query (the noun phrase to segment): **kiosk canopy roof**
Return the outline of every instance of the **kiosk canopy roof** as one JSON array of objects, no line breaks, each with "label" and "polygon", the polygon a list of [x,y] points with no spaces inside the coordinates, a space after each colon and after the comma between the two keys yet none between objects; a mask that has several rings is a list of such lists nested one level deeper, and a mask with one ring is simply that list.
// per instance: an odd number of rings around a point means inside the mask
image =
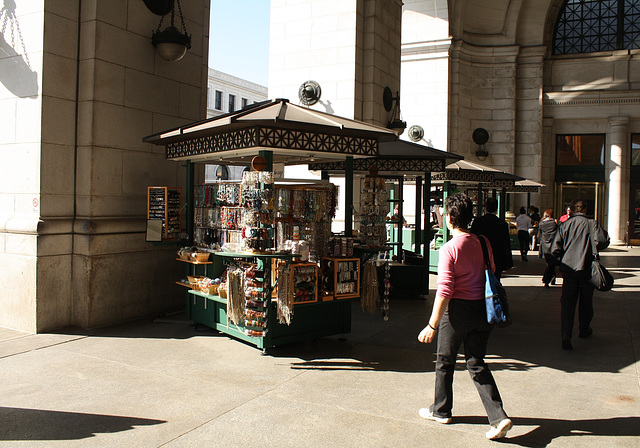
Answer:
[{"label": "kiosk canopy roof", "polygon": [[359,157],[371,157],[378,154],[378,141],[394,141],[396,136],[390,129],[359,121],[337,116],[289,103],[287,99],[277,99],[255,104],[236,112],[189,124],[142,138],[144,142],[165,146],[167,159],[213,161],[219,164],[248,165],[253,157],[262,149],[273,152],[273,161],[288,164],[303,164],[311,161],[344,160],[346,156]]}]

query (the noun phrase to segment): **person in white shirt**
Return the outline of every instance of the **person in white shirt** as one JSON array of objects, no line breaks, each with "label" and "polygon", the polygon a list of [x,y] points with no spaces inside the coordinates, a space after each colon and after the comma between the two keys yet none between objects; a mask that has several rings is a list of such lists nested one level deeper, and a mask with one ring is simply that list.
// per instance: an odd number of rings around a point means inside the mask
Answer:
[{"label": "person in white shirt", "polygon": [[521,255],[522,261],[528,261],[527,257],[527,253],[529,249],[529,229],[533,228],[533,223],[531,218],[526,214],[526,210],[523,206],[520,209],[520,214],[516,218],[516,222]]}]

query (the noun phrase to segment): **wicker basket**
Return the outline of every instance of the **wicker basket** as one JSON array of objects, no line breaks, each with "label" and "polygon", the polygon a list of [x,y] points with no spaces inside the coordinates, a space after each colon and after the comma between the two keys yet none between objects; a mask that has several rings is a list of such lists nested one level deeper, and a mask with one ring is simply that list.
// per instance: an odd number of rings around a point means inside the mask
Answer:
[{"label": "wicker basket", "polygon": [[227,286],[225,285],[220,285],[218,291],[218,295],[222,298],[227,298]]},{"label": "wicker basket", "polygon": [[203,279],[206,277],[202,276],[190,276],[188,275],[187,277],[190,284],[193,283],[198,283]]},{"label": "wicker basket", "polygon": [[208,261],[210,254],[211,253],[205,252],[194,252],[193,254],[192,252],[192,257],[198,262],[204,262]]},{"label": "wicker basket", "polygon": [[219,291],[219,285],[217,284],[204,284],[202,285],[201,286],[201,291],[206,294],[213,295],[217,295]]}]

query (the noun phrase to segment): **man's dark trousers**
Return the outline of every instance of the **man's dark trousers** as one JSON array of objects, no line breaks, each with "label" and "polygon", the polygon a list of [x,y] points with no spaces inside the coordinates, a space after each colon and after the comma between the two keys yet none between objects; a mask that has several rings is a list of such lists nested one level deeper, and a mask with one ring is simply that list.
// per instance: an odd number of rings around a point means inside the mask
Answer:
[{"label": "man's dark trousers", "polygon": [[594,286],[589,282],[590,276],[590,272],[584,271],[574,271],[561,269],[563,276],[563,282],[561,300],[561,331],[563,337],[571,337],[574,324],[576,305],[578,305],[579,323],[579,334],[587,334],[592,319],[594,314],[593,307],[593,302]]}]

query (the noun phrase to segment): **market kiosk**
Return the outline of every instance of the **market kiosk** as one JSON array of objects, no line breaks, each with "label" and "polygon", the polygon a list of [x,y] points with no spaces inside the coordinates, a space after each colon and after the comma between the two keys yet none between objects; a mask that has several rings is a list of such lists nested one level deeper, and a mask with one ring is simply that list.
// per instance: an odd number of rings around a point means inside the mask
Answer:
[{"label": "market kiosk", "polygon": [[[431,183],[441,189],[442,205],[453,188],[460,190],[467,194],[474,202],[475,215],[479,216],[483,213],[482,206],[483,202],[484,190],[492,190],[494,197],[498,198],[499,204],[499,211],[498,215],[504,219],[505,213],[507,189],[514,187],[516,181],[523,180],[521,177],[473,162],[461,160],[448,165],[443,171],[432,174]],[[446,225],[442,225],[435,234],[434,243],[430,245],[429,256],[429,271],[436,274],[439,258],[439,249],[449,238],[449,232]]]},{"label": "market kiosk", "polygon": [[[460,161],[462,156],[415,143],[399,140],[390,142],[380,142],[378,156],[354,160],[353,172],[363,177],[360,208],[360,226],[359,231],[363,244],[357,249],[363,256],[380,251],[389,251],[390,255],[395,255],[395,261],[390,262],[390,279],[393,296],[404,297],[423,296],[428,293],[428,242],[431,236],[431,227],[428,213],[421,212],[429,209],[432,173],[444,171],[446,166],[453,161]],[[415,184],[415,209],[416,223],[414,229],[405,229],[402,224],[405,209],[408,205],[404,204],[403,191],[408,182]],[[345,166],[343,161],[322,162],[309,163],[309,169],[319,171],[334,176],[344,176]],[[423,258],[409,260],[404,257],[405,236],[411,238],[412,250]],[[399,218],[394,220],[385,220],[382,216],[386,215],[397,203],[399,210]],[[377,244],[369,244],[368,237],[372,234],[382,235],[382,239],[378,239]],[[382,208],[382,213],[377,212],[374,219],[369,214],[373,207]],[[370,188],[374,183],[379,183],[376,189]],[[376,178],[383,182],[376,182]],[[386,228],[389,227],[389,236]]]},{"label": "market kiosk", "polygon": [[[186,201],[187,231],[194,249],[185,248],[179,254],[176,262],[183,263],[188,278],[177,282],[187,287],[186,300],[188,318],[264,349],[299,340],[349,333],[351,329],[351,299],[360,295],[360,261],[353,257],[351,236],[352,218],[348,184],[344,237],[330,245],[326,227],[335,211],[335,193],[328,182],[299,185],[280,184],[273,176],[273,164],[290,165],[337,161],[344,163],[345,177],[351,180],[353,167],[359,160],[378,156],[378,142],[396,140],[396,135],[388,129],[320,112],[277,99],[253,105],[234,113],[183,126],[146,137],[142,141],[165,146],[167,159],[186,162],[187,176]],[[198,185],[195,166],[200,163],[247,166],[240,185],[229,183]]]}]

